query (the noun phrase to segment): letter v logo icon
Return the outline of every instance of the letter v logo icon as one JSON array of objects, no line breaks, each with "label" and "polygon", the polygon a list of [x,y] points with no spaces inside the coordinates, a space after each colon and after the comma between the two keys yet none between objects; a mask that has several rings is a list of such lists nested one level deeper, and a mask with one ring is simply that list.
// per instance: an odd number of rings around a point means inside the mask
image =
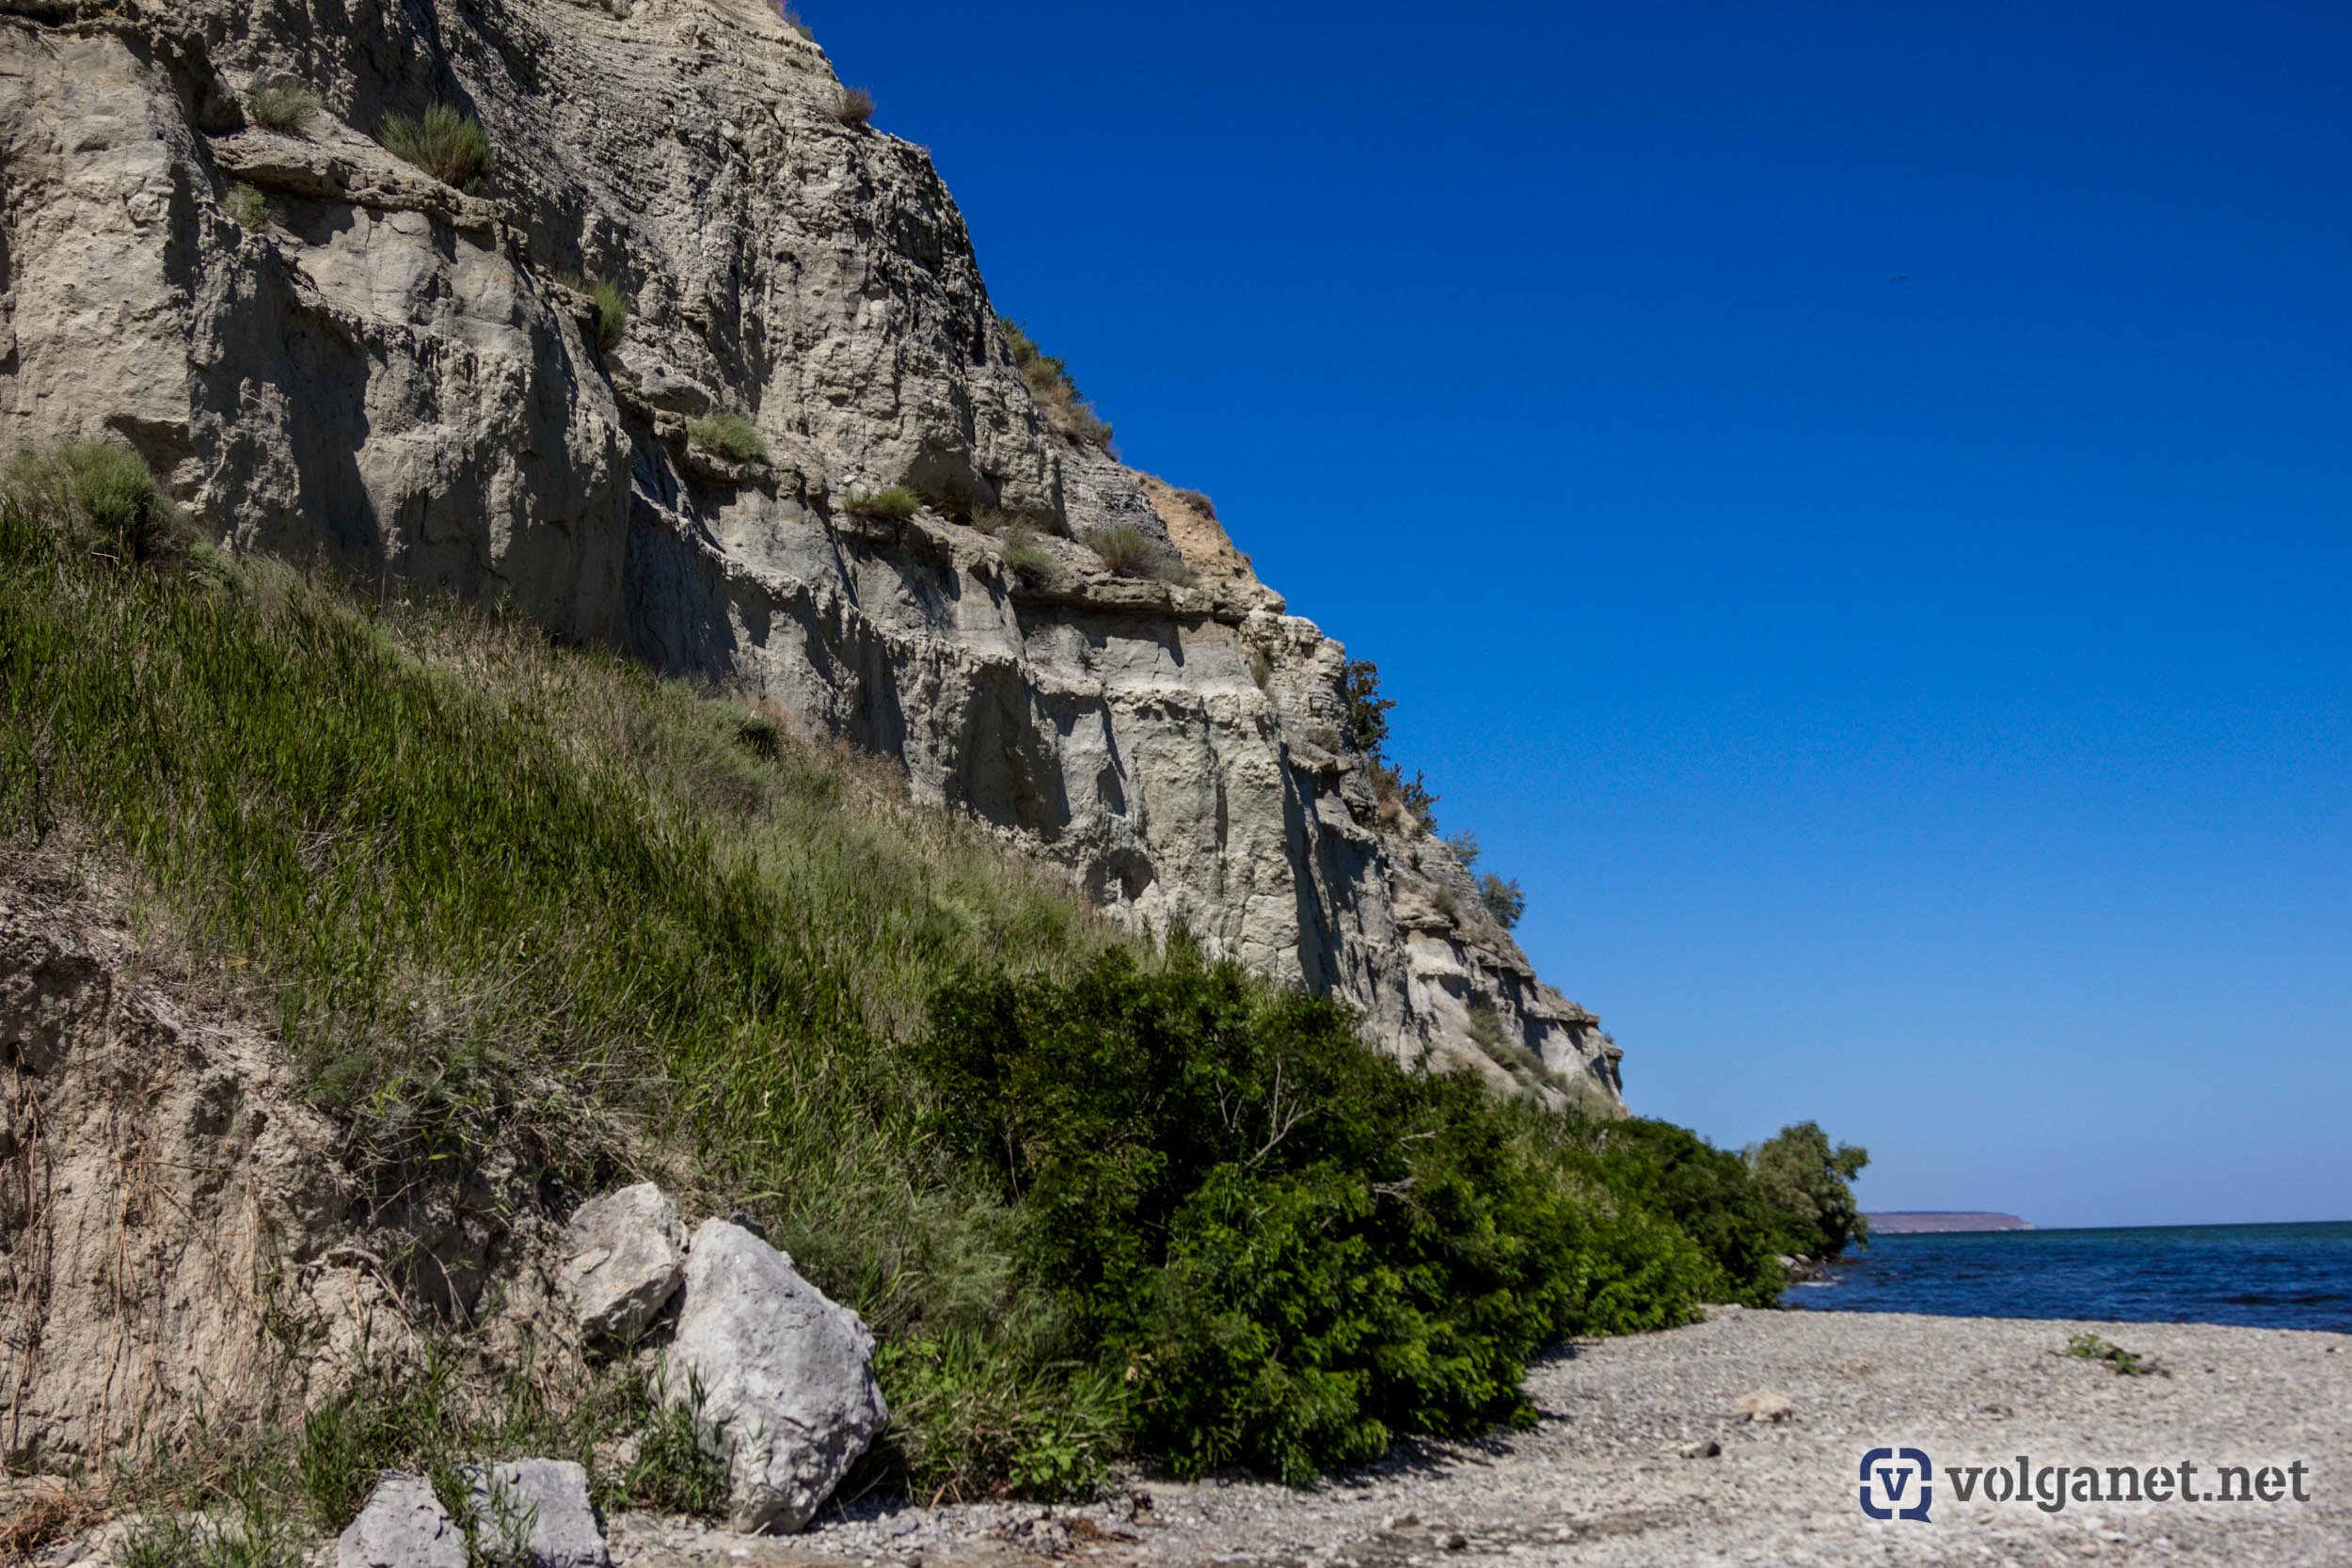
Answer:
[{"label": "letter v logo icon", "polygon": [[1929,1522],[1932,1497],[1932,1465],[1927,1453],[1915,1448],[1881,1448],[1871,1449],[1863,1456],[1860,1467],[1859,1504],[1865,1516],[1876,1520],[1902,1519]]}]

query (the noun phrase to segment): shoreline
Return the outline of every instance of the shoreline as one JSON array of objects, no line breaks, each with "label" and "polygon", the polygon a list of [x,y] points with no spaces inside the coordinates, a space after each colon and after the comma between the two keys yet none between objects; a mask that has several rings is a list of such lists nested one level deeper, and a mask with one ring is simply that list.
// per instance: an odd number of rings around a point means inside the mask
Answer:
[{"label": "shoreline", "polygon": [[[1031,1505],[862,1506],[787,1541],[735,1537],[639,1517],[620,1521],[612,1539],[617,1568],[839,1563],[930,1568],[1044,1561],[1303,1568],[1423,1568],[1479,1560],[1647,1568],[1661,1564],[2052,1563],[2169,1561],[2287,1568],[2352,1559],[2352,1336],[2315,1330],[1723,1307],[1685,1329],[1566,1345],[1532,1369],[1526,1386],[1542,1418],[1534,1429],[1463,1443],[1406,1443],[1381,1461],[1296,1492],[1256,1479],[1139,1482],[1118,1502],[1060,1510]],[[1958,1499],[1947,1477],[1926,1522],[1867,1520],[1859,1510],[1857,1475],[1864,1451],[1884,1445],[1919,1447],[1943,1465],[2305,1465],[2310,1501],[2037,1505]],[[2118,1376],[2109,1363],[2064,1354],[2069,1338],[2089,1332],[2145,1355],[2153,1376]]]},{"label": "shoreline", "polygon": [[[1133,1480],[1109,1499],[1079,1507],[870,1499],[828,1513],[798,1536],[740,1536],[693,1521],[627,1513],[607,1520],[612,1568],[1452,1568],[1458,1564],[1623,1568],[1838,1568],[1861,1564],[2213,1563],[2240,1568],[2296,1568],[2352,1560],[2352,1335],[2318,1329],[1722,1307],[1686,1328],[1562,1345],[1529,1370],[1536,1425],[1461,1442],[1406,1441],[1379,1461],[1297,1490],[1247,1476]],[[2011,1469],[2195,1465],[2201,1485],[2224,1465],[2299,1467],[2308,1500],[2034,1503],[1957,1496],[1958,1469]],[[1861,1513],[1857,1481],[1864,1454],[1887,1446],[1925,1449],[1938,1469],[1929,1520],[1873,1521]],[[79,1554],[42,1553],[41,1564],[110,1564],[127,1521],[117,1519],[82,1536]],[[2111,1362],[2065,1354],[2082,1333],[2138,1354],[2147,1375],[2119,1375]],[[326,1568],[336,1549],[325,1542],[306,1561]]]}]

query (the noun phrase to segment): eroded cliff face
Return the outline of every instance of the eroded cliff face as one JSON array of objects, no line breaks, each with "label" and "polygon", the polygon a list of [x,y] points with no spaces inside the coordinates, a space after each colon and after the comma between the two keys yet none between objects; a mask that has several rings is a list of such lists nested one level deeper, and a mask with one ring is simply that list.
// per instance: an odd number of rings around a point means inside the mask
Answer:
[{"label": "eroded cliff face", "polygon": [[[979,816],[1070,872],[1091,898],[1143,930],[1187,927],[1213,950],[1351,1002],[1389,1051],[1616,1105],[1618,1053],[1590,1015],[1539,981],[1447,848],[1375,795],[1366,758],[1344,748],[1343,651],[1260,582],[1207,509],[1049,424],[1012,357],[956,208],[922,150],[835,116],[836,81],[823,53],[759,0],[0,0],[0,448],[105,434],[137,446],[196,515],[232,546],[316,561],[366,585],[507,602],[558,635],[768,698],[791,719],[898,758],[921,797]],[[454,191],[379,146],[385,118],[449,101],[480,117],[497,161],[477,194]],[[1191,586],[1112,574],[1081,540],[1109,524],[1130,524],[1191,567]],[[744,413],[766,437],[768,461],[730,461],[687,440],[690,417]],[[299,134],[254,123],[252,93],[280,81],[303,84],[323,106]],[[612,278],[634,306],[622,338],[600,344],[592,302],[564,277]],[[904,483],[928,499],[911,519],[854,516],[850,492]],[[260,229],[230,215],[239,184],[268,203]],[[1037,531],[1009,561],[1007,515]]]}]

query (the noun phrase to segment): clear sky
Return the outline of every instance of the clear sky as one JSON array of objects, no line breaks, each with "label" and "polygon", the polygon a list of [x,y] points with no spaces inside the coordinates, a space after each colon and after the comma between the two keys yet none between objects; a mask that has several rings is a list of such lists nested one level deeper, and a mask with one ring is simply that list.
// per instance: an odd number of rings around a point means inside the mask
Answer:
[{"label": "clear sky", "polygon": [[1399,758],[1427,772],[1442,831],[1472,830],[1529,895],[1520,938],[1547,978],[1599,1013],[1623,1047],[1629,1102],[1736,1146],[1804,1117],[1872,1149],[1866,1207],[2003,1209],[2053,1225],[2352,1218],[2352,5],[2277,3],[1704,4],[1018,6],[807,0],[800,8],[884,129],[930,146],[966,215],[997,306],[1066,357],[1136,465],[1208,492],[1266,580],[1384,674]]}]

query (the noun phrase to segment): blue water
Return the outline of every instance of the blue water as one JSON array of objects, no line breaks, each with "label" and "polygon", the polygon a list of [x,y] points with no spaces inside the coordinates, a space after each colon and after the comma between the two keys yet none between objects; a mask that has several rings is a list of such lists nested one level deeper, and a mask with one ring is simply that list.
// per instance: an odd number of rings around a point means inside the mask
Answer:
[{"label": "blue water", "polygon": [[2352,1332],[2352,1222],[2336,1223],[2047,1230],[1884,1236],[1837,1260],[1821,1284],[1795,1286],[1785,1298],[1787,1305],[1811,1309],[1908,1312],[1940,1315],[2209,1323]]}]

